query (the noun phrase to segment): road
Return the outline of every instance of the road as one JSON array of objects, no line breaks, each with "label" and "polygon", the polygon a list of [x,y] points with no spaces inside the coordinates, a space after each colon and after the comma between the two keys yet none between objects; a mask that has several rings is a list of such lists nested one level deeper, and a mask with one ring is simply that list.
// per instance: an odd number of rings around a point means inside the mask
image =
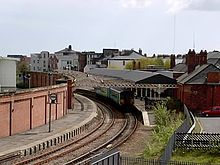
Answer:
[{"label": "road", "polygon": [[206,133],[220,133],[220,117],[198,117],[198,119],[203,129],[203,132]]}]

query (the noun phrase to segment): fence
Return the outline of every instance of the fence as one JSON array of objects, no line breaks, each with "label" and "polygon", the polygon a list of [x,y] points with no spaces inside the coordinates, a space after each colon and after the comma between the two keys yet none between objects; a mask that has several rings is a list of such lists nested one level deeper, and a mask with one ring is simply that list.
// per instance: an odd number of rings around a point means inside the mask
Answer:
[{"label": "fence", "polygon": [[220,148],[220,134],[214,133],[201,133],[203,134],[197,133],[179,133],[179,132],[175,134],[175,148],[183,148],[188,149],[192,148],[197,149],[205,149],[216,148]]},{"label": "fence", "polygon": [[[190,113],[185,105],[184,106],[184,113],[185,117],[184,121],[180,127],[175,131],[178,132],[182,132],[187,133],[192,130],[195,126],[195,122],[194,117]],[[176,138],[175,134],[177,133],[174,133],[170,138],[165,149],[165,150],[160,158],[161,163],[162,162],[166,162],[164,164],[169,161],[172,155],[173,150],[175,147],[175,136]]]},{"label": "fence", "polygon": [[[121,164],[119,165],[164,165],[162,164],[169,165],[208,165],[206,164],[197,163],[187,162],[171,161],[165,162],[166,161],[156,160],[146,160],[142,158],[135,158],[125,157],[121,157]],[[209,165],[211,165],[210,163]]]}]

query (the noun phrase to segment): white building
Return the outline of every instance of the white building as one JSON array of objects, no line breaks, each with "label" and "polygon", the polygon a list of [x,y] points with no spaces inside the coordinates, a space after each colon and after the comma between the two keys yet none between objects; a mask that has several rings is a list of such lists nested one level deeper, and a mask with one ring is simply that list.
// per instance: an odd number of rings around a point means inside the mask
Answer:
[{"label": "white building", "polygon": [[18,60],[14,58],[2,57],[0,55],[0,93],[3,92],[14,91],[16,88],[16,63]]},{"label": "white building", "polygon": [[133,51],[130,55],[126,56],[116,56],[112,58],[108,59],[108,68],[119,69],[125,69],[125,68],[127,64],[128,63],[133,61],[134,60],[138,60],[142,58],[146,58],[146,57],[137,53]]},{"label": "white building", "polygon": [[49,52],[47,51],[42,51],[41,53],[37,53],[31,54],[31,67],[30,65],[31,71],[40,72],[45,72],[49,71]]},{"label": "white building", "polygon": [[71,45],[69,45],[69,47],[57,52],[55,52],[56,57],[57,55],[58,63],[58,70],[77,70],[78,72],[79,68],[79,55],[80,53],[76,51],[72,50]]}]

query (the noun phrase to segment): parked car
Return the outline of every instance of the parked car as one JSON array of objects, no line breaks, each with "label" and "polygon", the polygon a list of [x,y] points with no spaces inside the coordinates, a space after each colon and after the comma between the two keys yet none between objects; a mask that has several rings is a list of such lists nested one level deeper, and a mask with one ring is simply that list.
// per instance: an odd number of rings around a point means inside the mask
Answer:
[{"label": "parked car", "polygon": [[201,111],[201,115],[204,116],[220,116],[220,106],[215,106],[211,107],[207,109]]}]

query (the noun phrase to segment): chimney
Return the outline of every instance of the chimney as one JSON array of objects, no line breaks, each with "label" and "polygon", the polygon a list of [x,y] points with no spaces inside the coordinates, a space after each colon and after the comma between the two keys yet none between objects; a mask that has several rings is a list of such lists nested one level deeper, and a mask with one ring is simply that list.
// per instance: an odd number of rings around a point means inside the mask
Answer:
[{"label": "chimney", "polygon": [[72,46],[70,44],[68,47],[69,50],[72,50]]},{"label": "chimney", "polygon": [[198,63],[199,61],[198,65],[208,64],[207,63],[207,51],[206,50],[204,51],[201,50],[199,57],[198,55],[199,58]]},{"label": "chimney", "polygon": [[171,58],[170,61],[170,67],[171,69],[174,68],[175,64],[176,66],[175,61],[175,55],[173,53],[170,58]]},{"label": "chimney", "polygon": [[194,49],[193,48],[192,52],[190,48],[189,51],[187,55],[186,56],[186,64],[188,68],[188,73],[192,73],[190,72],[194,71],[195,68],[197,64],[196,63],[196,54]]},{"label": "chimney", "polygon": [[142,50],[143,49],[139,48],[139,54],[143,55],[142,54]]}]

